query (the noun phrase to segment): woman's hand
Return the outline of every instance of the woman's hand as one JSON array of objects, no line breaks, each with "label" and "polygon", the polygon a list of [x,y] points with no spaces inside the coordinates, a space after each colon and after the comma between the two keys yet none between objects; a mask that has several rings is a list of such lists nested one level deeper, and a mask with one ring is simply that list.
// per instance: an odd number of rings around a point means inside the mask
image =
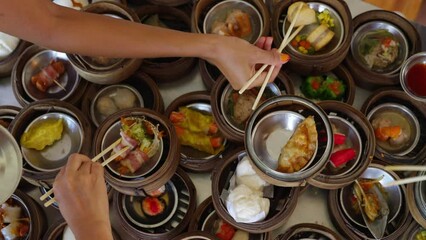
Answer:
[{"label": "woman's hand", "polygon": [[[256,47],[246,41],[235,37],[228,37],[218,36],[214,51],[206,57],[207,60],[218,67],[228,80],[234,89],[241,89],[247,81],[255,74],[257,68],[264,64],[273,65],[275,66],[273,73],[269,81],[272,82],[278,74],[282,64],[288,62],[290,58],[287,54],[279,54],[276,49],[272,49],[272,37],[261,37],[256,44]],[[267,68],[256,80],[250,87],[259,86],[263,83],[269,68]]]},{"label": "woman's hand", "polygon": [[55,198],[58,203],[60,211],[77,239],[81,240],[88,239],[112,239],[111,226],[109,218],[109,206],[103,170],[102,166],[98,163],[92,163],[87,156],[79,154],[72,154],[69,158],[66,166],[61,169],[54,182],[53,187]]}]

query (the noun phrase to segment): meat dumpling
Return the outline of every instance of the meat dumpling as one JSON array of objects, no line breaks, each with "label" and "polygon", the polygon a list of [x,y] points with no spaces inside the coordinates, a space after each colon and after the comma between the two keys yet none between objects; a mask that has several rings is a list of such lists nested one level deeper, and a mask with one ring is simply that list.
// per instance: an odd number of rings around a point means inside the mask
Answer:
[{"label": "meat dumpling", "polygon": [[118,109],[114,102],[111,98],[107,96],[102,96],[104,97],[99,98],[96,105],[98,112],[105,116],[108,116],[118,111]]},{"label": "meat dumpling", "polygon": [[135,107],[136,98],[135,94],[131,91],[127,89],[123,88],[118,88],[120,89],[117,89],[115,94],[112,97],[115,103],[115,104],[118,108],[119,109],[125,109]]}]

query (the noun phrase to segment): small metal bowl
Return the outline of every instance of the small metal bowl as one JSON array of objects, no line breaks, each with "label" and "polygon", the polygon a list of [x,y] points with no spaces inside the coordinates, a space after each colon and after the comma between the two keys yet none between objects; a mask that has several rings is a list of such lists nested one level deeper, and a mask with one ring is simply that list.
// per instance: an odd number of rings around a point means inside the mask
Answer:
[{"label": "small metal bowl", "polygon": [[[115,112],[123,109],[135,107],[144,107],[144,102],[143,98],[139,92],[133,87],[129,85],[122,84],[110,85],[98,91],[98,92],[91,103],[90,108],[90,115],[97,128],[101,122],[105,120],[106,117]],[[115,100],[117,99],[117,91],[131,91],[127,93],[132,93],[135,99],[135,100],[130,107],[131,102],[125,102],[117,105]],[[104,99],[104,101],[108,107],[112,109],[116,109],[116,111],[113,111],[109,114],[104,114],[97,107],[99,103],[100,99]],[[118,100],[123,100],[122,98]]]},{"label": "small metal bowl", "polygon": [[[337,116],[329,116],[329,118],[333,129],[333,126],[341,133],[345,134],[346,138],[345,144],[347,148],[353,148],[356,153],[355,159],[351,160],[346,163],[344,167],[337,169],[332,166],[331,163],[328,163],[323,174],[328,174],[338,176],[343,176],[349,173],[356,167],[361,156],[362,146],[362,142],[361,137],[358,131],[355,126],[345,119]],[[333,147],[333,153],[335,147]]]},{"label": "small metal bowl", "polygon": [[[78,86],[80,81],[80,77],[70,63],[69,63],[67,55],[64,53],[58,52],[51,50],[45,50],[36,54],[29,59],[26,63],[23,69],[22,74],[22,84],[25,91],[31,99],[35,101],[44,99],[53,98],[57,99],[62,100],[66,99],[74,93]],[[36,87],[31,81],[31,77],[37,74],[53,60],[58,60],[62,62],[65,67],[65,72],[56,80],[60,85],[65,88],[65,91],[60,87],[54,83],[51,87],[48,88],[46,92],[42,92],[36,88]]]},{"label": "small metal bowl", "polygon": [[78,152],[81,150],[83,141],[83,133],[80,125],[74,118],[67,114],[56,112],[41,115],[32,121],[28,126],[25,131],[26,132],[34,125],[47,119],[63,119],[63,131],[61,139],[49,146],[46,146],[43,150],[39,151],[34,149],[29,149],[21,146],[21,150],[24,158],[29,165],[35,169],[41,171],[54,171],[58,170],[65,165],[70,154]]},{"label": "small metal bowl", "polygon": [[409,133],[409,140],[402,146],[398,148],[391,146],[388,142],[384,142],[376,139],[376,148],[380,151],[399,156],[403,156],[411,152],[416,146],[420,138],[420,127],[419,122],[417,118],[413,112],[408,108],[400,104],[394,103],[385,103],[377,106],[370,111],[367,115],[367,119],[371,122],[376,118],[380,116],[386,117],[393,120],[393,124],[404,122],[406,123],[405,126],[402,126],[402,130]]},{"label": "small metal bowl", "polygon": [[[246,122],[240,124],[236,121],[234,119],[230,111],[231,103],[233,96],[233,94],[239,94],[238,91],[234,90],[231,86],[232,85],[228,84],[221,95],[220,104],[221,113],[222,113],[225,120],[232,128],[241,133],[244,133],[245,124]],[[263,97],[267,99],[272,97],[281,95],[281,91],[275,83],[268,83],[270,84],[267,84]],[[241,95],[250,94],[251,94],[249,89],[246,92]],[[254,97],[255,99],[256,97],[257,93]],[[251,106],[248,107],[251,109]]]},{"label": "small metal bowl", "polygon": [[203,23],[203,33],[212,33],[212,28],[213,24],[217,21],[225,21],[228,15],[233,10],[239,9],[243,12],[248,14],[250,17],[251,27],[252,33],[244,39],[251,43],[255,43],[261,36],[263,28],[263,21],[261,16],[258,10],[250,3],[245,1],[231,0],[227,0],[218,3],[208,11]]},{"label": "small metal bowl", "polygon": [[[312,102],[306,99],[295,96],[278,96],[270,99],[261,104],[252,114],[246,126],[245,145],[248,153],[255,167],[268,176],[276,180],[275,184],[282,184],[288,186],[288,184],[299,185],[303,185],[308,179],[313,177],[321,171],[325,166],[330,156],[333,143],[332,132],[330,122],[324,111]],[[304,169],[293,173],[283,173],[276,170],[277,162],[278,158],[277,154],[286,141],[283,136],[290,137],[292,132],[301,120],[309,116],[314,116],[315,123],[318,135],[316,152]],[[279,144],[272,144],[269,146],[273,139],[278,139],[280,137]],[[277,135],[274,133],[282,133],[282,136],[271,137],[271,135]],[[326,139],[326,141],[320,141],[320,139]]]},{"label": "small metal bowl", "polygon": [[[312,55],[319,55],[327,53],[332,53],[336,51],[342,43],[344,38],[344,26],[342,18],[336,10],[330,6],[324,3],[320,2],[307,2],[308,6],[316,12],[321,12],[325,10],[328,10],[332,18],[335,19],[334,23],[335,25],[333,31],[335,34],[332,40],[322,49]],[[307,25],[302,29],[298,35],[309,35],[315,28],[319,26],[318,22],[313,24]],[[290,44],[288,43],[287,48],[293,54],[301,56],[310,57],[310,55],[301,53]],[[290,21],[287,21],[287,16],[284,21],[282,32],[285,37],[287,30],[290,26]]]},{"label": "small metal bowl", "polygon": [[[155,155],[145,163],[134,173],[122,174],[117,170],[121,166],[119,162],[113,161],[107,165],[108,169],[117,176],[129,179],[133,179],[140,178],[148,174],[155,169],[155,168],[160,162],[163,156],[163,140],[161,137],[159,149]],[[121,125],[120,121],[115,122],[117,123],[112,124],[110,128],[106,132],[102,140],[101,145],[101,152],[113,143],[118,139],[121,138],[120,133]],[[103,158],[105,160],[111,155],[105,155]]]},{"label": "small metal bowl", "polygon": [[[408,47],[408,41],[406,37],[402,31],[397,27],[389,22],[383,21],[371,21],[357,28],[353,35],[351,43],[351,52],[355,60],[368,71],[372,71],[380,74],[389,75],[397,73],[400,69],[404,61],[407,59],[409,50]],[[395,61],[385,68],[369,68],[362,55],[361,51],[361,47],[360,43],[367,37],[372,34],[379,30],[385,30],[392,34],[394,38],[399,44],[398,56]]]},{"label": "small metal bowl", "polygon": [[143,213],[141,206],[142,206],[142,202],[145,196],[131,196],[127,195],[122,198],[122,204],[123,211],[127,219],[132,223],[139,227],[147,229],[160,227],[166,223],[172,218],[176,211],[178,206],[178,195],[177,190],[175,186],[171,180],[165,185],[166,189],[165,192],[159,198],[165,201],[166,206],[164,212],[158,216],[148,216]]},{"label": "small metal bowl", "polygon": [[[357,225],[362,227],[367,228],[360,212],[358,215],[352,207],[353,184],[345,187],[340,191],[340,203],[344,213],[351,221]],[[398,186],[393,186],[391,187],[386,187],[384,188],[387,193],[387,202],[390,210],[388,218],[388,223],[390,223],[398,217],[400,211],[403,204],[403,194],[401,188]],[[379,181],[382,185],[396,180],[395,177],[388,172],[380,168],[371,166],[359,177],[361,178],[376,179],[382,177],[384,178]]]},{"label": "small metal bowl", "polygon": [[[413,66],[419,64],[426,64],[426,52],[422,52],[415,54],[410,57],[406,60],[402,66],[400,73],[400,82],[403,89],[408,95],[416,100],[424,102],[426,102],[426,96],[418,95],[420,94],[416,93],[415,89],[411,89],[407,84],[408,79],[407,78],[408,73]],[[425,85],[426,83],[423,79],[423,82],[419,82],[416,84],[421,84]],[[425,77],[423,76],[418,76],[421,77]]]}]

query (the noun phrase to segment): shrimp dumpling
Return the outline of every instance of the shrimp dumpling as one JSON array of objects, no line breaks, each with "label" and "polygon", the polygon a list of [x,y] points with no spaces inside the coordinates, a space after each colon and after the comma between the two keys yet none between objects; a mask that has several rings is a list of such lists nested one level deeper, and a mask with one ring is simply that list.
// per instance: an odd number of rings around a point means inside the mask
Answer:
[{"label": "shrimp dumpling", "polygon": [[97,102],[96,107],[99,113],[105,116],[108,116],[118,111],[119,110],[112,99],[111,98],[107,96],[102,96],[104,97],[99,98]]},{"label": "shrimp dumpling", "polygon": [[116,92],[112,97],[115,103],[115,104],[118,108],[119,109],[125,109],[135,107],[136,98],[135,94],[131,91],[127,89],[123,88],[119,88]]}]

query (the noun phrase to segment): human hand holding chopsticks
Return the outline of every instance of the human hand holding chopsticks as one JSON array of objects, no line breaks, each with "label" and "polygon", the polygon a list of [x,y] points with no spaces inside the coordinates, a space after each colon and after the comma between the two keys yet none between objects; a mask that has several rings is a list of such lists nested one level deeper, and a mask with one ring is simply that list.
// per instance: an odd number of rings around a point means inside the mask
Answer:
[{"label": "human hand holding chopsticks", "polygon": [[111,226],[109,218],[109,206],[104,176],[104,172],[101,164],[91,161],[87,156],[79,154],[72,154],[69,158],[66,166],[61,169],[54,182],[53,187],[55,198],[59,205],[59,210],[77,239],[83,240],[88,239],[112,239]]}]

